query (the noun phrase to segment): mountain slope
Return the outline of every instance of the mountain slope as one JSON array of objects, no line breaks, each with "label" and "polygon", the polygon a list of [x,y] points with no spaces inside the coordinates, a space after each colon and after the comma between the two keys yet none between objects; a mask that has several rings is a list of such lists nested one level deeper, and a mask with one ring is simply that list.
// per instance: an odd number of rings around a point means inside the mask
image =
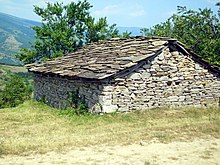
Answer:
[{"label": "mountain slope", "polygon": [[15,55],[20,52],[19,51],[21,47],[29,48],[30,46],[29,42],[33,42],[34,40],[34,36],[35,32],[30,28],[36,25],[40,25],[40,23],[33,21],[23,19],[6,14],[0,12],[0,63],[5,64],[14,65],[18,65],[22,63],[19,60],[15,58]]}]

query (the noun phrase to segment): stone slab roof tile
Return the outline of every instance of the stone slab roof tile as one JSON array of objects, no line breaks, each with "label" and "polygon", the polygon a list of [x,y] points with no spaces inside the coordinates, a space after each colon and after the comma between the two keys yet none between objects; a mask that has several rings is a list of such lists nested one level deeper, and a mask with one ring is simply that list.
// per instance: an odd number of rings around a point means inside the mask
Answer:
[{"label": "stone slab roof tile", "polygon": [[74,79],[82,78],[89,79],[103,79],[121,73],[127,69],[138,66],[142,63],[142,61],[151,57],[157,54],[164,48],[168,45],[170,49],[178,47],[184,54],[190,54],[194,60],[205,66],[208,69],[220,75],[220,70],[218,67],[210,65],[209,63],[205,61],[199,56],[189,49],[185,48],[185,46],[177,40],[163,37],[155,37],[149,38],[137,36],[126,39],[114,38],[110,40],[100,41],[93,43],[88,44],[80,49],[63,57],[61,57],[41,63],[37,63],[26,65],[27,69],[32,72],[36,73],[47,74],[51,74],[59,76],[65,76],[70,77]]},{"label": "stone slab roof tile", "polygon": [[63,57],[61,57],[38,64],[36,63],[27,65],[28,70],[32,72],[46,74],[53,74],[61,76],[66,76],[78,78],[97,79],[102,79],[115,74],[123,70],[123,69],[131,67],[135,65],[140,61],[145,59],[153,55],[162,48],[168,43],[167,39],[161,38],[132,37],[131,38],[125,39],[114,38],[110,40],[100,41],[93,43],[88,44],[75,52],[69,54]]}]

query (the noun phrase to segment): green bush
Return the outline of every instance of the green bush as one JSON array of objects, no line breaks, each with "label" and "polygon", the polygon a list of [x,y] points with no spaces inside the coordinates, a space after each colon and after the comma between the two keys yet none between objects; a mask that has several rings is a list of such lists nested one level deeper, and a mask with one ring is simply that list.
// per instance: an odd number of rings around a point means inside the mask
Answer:
[{"label": "green bush", "polygon": [[13,107],[14,107],[24,102],[25,100],[30,98],[32,91],[32,87],[29,82],[20,76],[16,74],[11,74],[7,79],[4,89],[0,91],[0,108]]},{"label": "green bush", "polygon": [[69,108],[73,109],[71,110],[70,111],[71,114],[74,113],[78,115],[87,115],[88,113],[88,106],[86,102],[85,103],[85,98],[81,98],[79,94],[79,90],[75,90],[77,91],[73,91],[69,92],[69,99],[68,97],[69,104]]}]

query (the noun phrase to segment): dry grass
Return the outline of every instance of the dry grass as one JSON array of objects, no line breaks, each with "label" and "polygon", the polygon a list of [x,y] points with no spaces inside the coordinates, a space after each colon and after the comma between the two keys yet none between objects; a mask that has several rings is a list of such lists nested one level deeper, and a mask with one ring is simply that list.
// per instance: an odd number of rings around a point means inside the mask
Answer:
[{"label": "dry grass", "polygon": [[0,110],[0,154],[29,154],[30,152],[43,153],[50,151],[61,151],[70,148],[94,145],[107,145],[139,143],[141,141],[146,141],[157,140],[163,142],[169,142],[175,140],[187,141],[196,138],[209,138],[211,137],[220,138],[220,107],[201,109],[196,108],[177,110],[165,110],[161,109],[155,110],[139,111],[132,113],[116,113],[103,115],[71,116],[61,115],[59,110],[51,108],[43,104],[30,101],[28,101],[16,108],[10,109],[4,109]]}]

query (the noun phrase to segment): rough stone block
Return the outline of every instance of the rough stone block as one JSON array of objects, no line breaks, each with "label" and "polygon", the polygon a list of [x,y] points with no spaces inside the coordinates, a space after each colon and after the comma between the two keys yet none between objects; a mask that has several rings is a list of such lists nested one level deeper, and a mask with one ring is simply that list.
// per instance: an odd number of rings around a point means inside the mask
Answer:
[{"label": "rough stone block", "polygon": [[119,107],[118,110],[120,112],[125,112],[129,111],[129,109],[126,105],[125,107]]},{"label": "rough stone block", "polygon": [[114,112],[118,110],[118,106],[116,105],[102,105],[102,112],[107,113],[109,113]]},{"label": "rough stone block", "polygon": [[105,92],[109,92],[113,91],[114,87],[109,85],[110,86],[103,86],[103,91]]},{"label": "rough stone block", "polygon": [[186,97],[184,96],[179,96],[179,100],[180,102],[184,101]]},{"label": "rough stone block", "polygon": [[142,68],[146,69],[150,69],[151,68],[151,64],[146,64],[142,66],[144,67]]},{"label": "rough stone block", "polygon": [[161,53],[158,57],[158,58],[159,61],[163,61],[164,59],[165,58],[163,53]]},{"label": "rough stone block", "polygon": [[175,102],[179,100],[179,97],[177,96],[170,96],[166,99],[171,102]]},{"label": "rough stone block", "polygon": [[141,75],[141,76],[143,79],[147,79],[151,77],[151,74],[148,72],[143,72]]},{"label": "rough stone block", "polygon": [[168,76],[162,76],[161,78],[160,76],[160,81],[168,81],[169,80]]},{"label": "rough stone block", "polygon": [[133,73],[130,77],[130,79],[137,80],[141,79],[141,77],[140,73]]}]

